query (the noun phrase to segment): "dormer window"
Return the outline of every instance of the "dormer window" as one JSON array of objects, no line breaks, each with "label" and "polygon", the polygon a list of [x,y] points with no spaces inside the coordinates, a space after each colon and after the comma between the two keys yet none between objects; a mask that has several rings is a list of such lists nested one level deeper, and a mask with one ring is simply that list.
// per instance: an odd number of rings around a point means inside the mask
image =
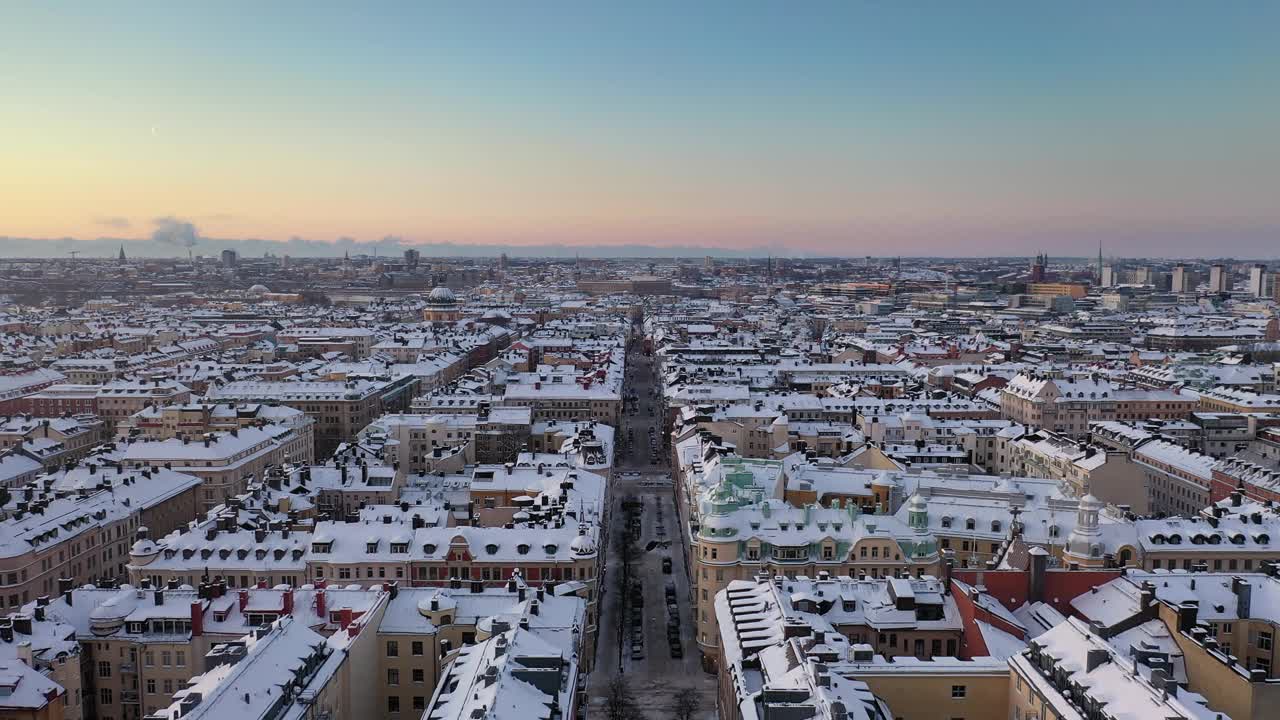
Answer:
[{"label": "dormer window", "polygon": [[428,543],[424,545],[424,553],[428,555],[433,555],[437,549],[437,545]]},{"label": "dormer window", "polygon": [[374,540],[367,543],[366,546],[366,552],[370,554],[375,554],[378,550],[378,541]]},{"label": "dormer window", "polygon": [[530,548],[529,544],[522,543],[517,545],[517,552],[521,555],[525,555],[529,552]]},{"label": "dormer window", "polygon": [[545,552],[549,555],[553,555],[557,552],[558,548],[557,544],[551,543],[547,543],[544,547]]},{"label": "dormer window", "polygon": [[497,553],[499,546],[496,544],[490,543],[485,546],[486,554],[493,555]]},{"label": "dormer window", "polygon": [[941,527],[947,529],[951,528],[952,524],[952,518],[948,516],[944,516],[941,520]]},{"label": "dormer window", "polygon": [[390,544],[390,552],[393,554],[406,554],[408,551],[409,543],[405,542],[394,542]]},{"label": "dormer window", "polygon": [[966,521],[966,529],[971,531],[976,529],[976,521],[972,518],[968,518]]},{"label": "dormer window", "polygon": [[993,520],[991,523],[991,532],[1000,532],[1002,527],[1001,521],[997,520]]}]

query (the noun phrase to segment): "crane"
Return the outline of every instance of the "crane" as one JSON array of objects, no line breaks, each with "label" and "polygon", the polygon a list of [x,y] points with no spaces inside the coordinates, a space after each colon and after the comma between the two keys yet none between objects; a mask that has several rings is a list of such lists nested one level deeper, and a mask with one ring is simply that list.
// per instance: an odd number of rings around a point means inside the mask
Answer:
[{"label": "crane", "polygon": [[73,251],[69,251],[68,255],[71,255],[71,259],[73,263],[76,261],[78,254],[82,251],[74,250]]}]

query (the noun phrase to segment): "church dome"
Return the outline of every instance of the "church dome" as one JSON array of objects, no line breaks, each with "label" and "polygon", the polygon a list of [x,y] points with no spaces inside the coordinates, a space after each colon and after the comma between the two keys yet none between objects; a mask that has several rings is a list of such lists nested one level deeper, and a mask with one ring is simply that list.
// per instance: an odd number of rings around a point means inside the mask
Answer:
[{"label": "church dome", "polygon": [[446,287],[436,287],[429,294],[427,300],[434,304],[449,304],[456,303],[456,297],[452,290]]}]

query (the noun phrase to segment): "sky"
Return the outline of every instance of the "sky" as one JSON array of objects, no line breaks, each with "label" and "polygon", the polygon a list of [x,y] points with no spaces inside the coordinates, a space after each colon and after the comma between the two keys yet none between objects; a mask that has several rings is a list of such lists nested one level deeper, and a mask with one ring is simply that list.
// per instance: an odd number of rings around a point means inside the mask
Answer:
[{"label": "sky", "polygon": [[1094,254],[1100,241],[1109,255],[1280,256],[1280,2],[906,2],[410,2],[27,3],[9,0],[0,14],[0,235],[30,238],[150,238],[160,220],[190,223],[203,238],[403,238],[405,242],[600,245],[631,243],[843,255]]}]

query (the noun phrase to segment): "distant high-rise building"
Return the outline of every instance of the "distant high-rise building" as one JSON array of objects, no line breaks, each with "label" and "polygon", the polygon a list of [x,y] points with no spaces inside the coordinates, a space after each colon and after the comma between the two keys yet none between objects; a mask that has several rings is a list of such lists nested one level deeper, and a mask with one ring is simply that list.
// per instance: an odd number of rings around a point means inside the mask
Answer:
[{"label": "distant high-rise building", "polygon": [[1194,273],[1183,264],[1179,264],[1172,270],[1171,285],[1171,291],[1177,293],[1186,293],[1194,291],[1195,287]]},{"label": "distant high-rise building", "polygon": [[1114,267],[1111,265],[1103,265],[1100,274],[1101,279],[1100,282],[1101,287],[1114,287],[1116,284],[1116,275]]},{"label": "distant high-rise building", "polygon": [[704,255],[704,269],[709,270],[713,269],[714,265],[714,260],[711,255]]},{"label": "distant high-rise building", "polygon": [[1250,268],[1249,283],[1249,293],[1255,297],[1266,297],[1267,275],[1267,267],[1263,264],[1255,264]]},{"label": "distant high-rise building", "polygon": [[404,261],[407,268],[411,270],[417,268],[420,258],[420,252],[415,249],[406,249],[403,253]]},{"label": "distant high-rise building", "polygon": [[500,270],[504,271],[508,270],[509,266],[509,258],[506,253],[502,253],[499,257],[498,265]]},{"label": "distant high-rise building", "polygon": [[1209,291],[1213,293],[1225,293],[1231,291],[1231,278],[1230,273],[1224,265],[1216,264],[1210,267],[1209,284]]},{"label": "distant high-rise building", "polygon": [[235,250],[227,249],[221,252],[221,265],[228,268],[236,266],[238,261],[238,254]]},{"label": "distant high-rise building", "polygon": [[1134,270],[1134,283],[1142,285],[1154,285],[1154,273],[1150,267],[1139,267]]}]

